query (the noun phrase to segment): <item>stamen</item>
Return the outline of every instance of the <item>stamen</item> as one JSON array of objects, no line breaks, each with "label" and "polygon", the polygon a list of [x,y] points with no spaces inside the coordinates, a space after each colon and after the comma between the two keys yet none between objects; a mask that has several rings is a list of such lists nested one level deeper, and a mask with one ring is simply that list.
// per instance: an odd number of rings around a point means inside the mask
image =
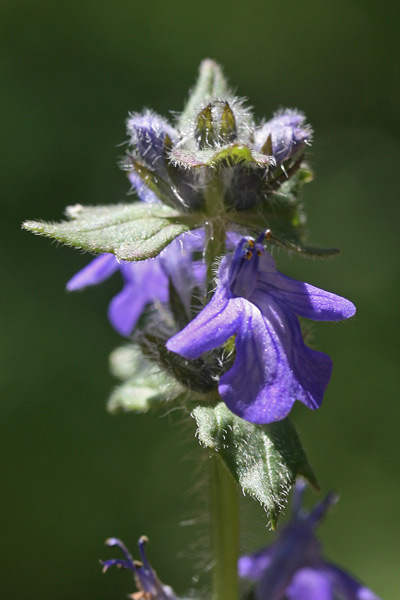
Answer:
[{"label": "stamen", "polygon": [[150,540],[146,537],[148,536],[141,536],[139,539],[138,545],[143,564],[145,568],[151,570],[151,568],[147,560],[147,558],[145,552],[145,546],[149,541]]},{"label": "stamen", "polygon": [[270,240],[272,237],[272,231],[269,229],[265,229],[267,230],[262,231],[258,237],[256,241],[256,243],[258,243],[262,244],[266,241]]},{"label": "stamen", "polygon": [[106,573],[109,568],[113,566],[116,566],[117,568],[124,569],[134,570],[134,564],[127,560],[121,559],[109,559],[111,560],[104,561],[100,561],[100,563],[103,567],[102,572]]},{"label": "stamen", "polygon": [[251,250],[247,250],[245,254],[245,259],[250,261],[253,256],[253,252]]},{"label": "stamen", "polygon": [[118,546],[122,551],[127,559],[132,563],[133,563],[133,558],[127,548],[122,541],[117,538],[110,538],[106,539],[105,544],[109,547]]}]

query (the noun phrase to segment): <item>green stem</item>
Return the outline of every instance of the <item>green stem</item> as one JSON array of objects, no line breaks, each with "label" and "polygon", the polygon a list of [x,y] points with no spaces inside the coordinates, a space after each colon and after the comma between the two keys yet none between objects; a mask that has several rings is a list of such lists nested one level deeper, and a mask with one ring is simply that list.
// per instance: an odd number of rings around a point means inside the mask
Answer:
[{"label": "green stem", "polygon": [[[239,594],[238,583],[237,566],[239,547],[239,532],[238,497],[236,484],[232,476],[228,471],[219,456],[214,456],[210,461],[210,533],[212,557],[214,563],[212,593],[212,600],[237,600]],[[206,210],[208,218],[206,255],[207,269],[207,289],[209,296],[214,285],[214,269],[216,261],[226,253],[226,221],[223,188],[219,171],[215,169],[208,184],[205,196],[206,202]]]},{"label": "green stem", "polygon": [[216,170],[208,184],[205,195],[206,201],[206,211],[209,218],[206,228],[207,240],[206,250],[207,276],[207,290],[209,294],[213,286],[215,261],[226,253],[226,221],[224,199],[222,184],[218,171]]},{"label": "green stem", "polygon": [[210,458],[210,531],[212,555],[214,561],[212,593],[212,600],[237,600],[239,593],[237,567],[239,552],[239,521],[238,496],[236,484],[232,476],[228,471],[220,458],[217,456]]}]

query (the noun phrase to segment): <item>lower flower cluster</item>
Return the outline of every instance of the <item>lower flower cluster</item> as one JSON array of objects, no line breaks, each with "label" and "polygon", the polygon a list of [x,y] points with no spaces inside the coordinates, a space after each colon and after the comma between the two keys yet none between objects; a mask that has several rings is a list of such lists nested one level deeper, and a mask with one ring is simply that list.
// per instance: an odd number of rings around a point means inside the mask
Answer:
[{"label": "lower flower cluster", "polygon": [[[270,545],[252,554],[241,557],[238,562],[238,571],[240,578],[255,581],[255,600],[381,600],[377,595],[344,570],[324,559],[321,546],[314,533],[315,528],[325,515],[328,509],[338,501],[337,494],[331,493],[310,512],[302,510],[302,498],[306,485],[303,480],[298,480],[294,490],[292,502],[292,514],[289,524],[278,531],[277,540]],[[155,572],[149,564],[143,547],[148,538],[142,537],[139,541],[139,550],[142,562],[134,561],[126,547],[119,539],[111,538],[106,541],[107,546],[118,546],[126,558],[101,561],[104,573],[113,566],[132,570],[138,591],[130,596],[133,600],[178,600],[171,587],[161,584]]]},{"label": "lower flower cluster", "polygon": [[149,540],[143,535],[139,540],[138,545],[141,562],[135,561],[127,548],[122,541],[116,538],[110,538],[106,540],[106,545],[110,547],[116,546],[120,548],[125,558],[123,559],[111,559],[104,561],[100,561],[103,567],[104,574],[110,567],[114,566],[132,571],[137,588],[137,592],[128,596],[134,600],[178,600],[171,587],[162,584],[159,580],[156,573],[148,562],[145,551],[145,545]]},{"label": "lower flower cluster", "polygon": [[301,503],[306,483],[300,480],[296,485],[293,497],[292,517],[288,525],[281,530],[276,541],[272,544],[253,554],[241,557],[238,566],[240,576],[257,582],[255,594],[257,600],[380,600],[377,595],[341,568],[325,560],[322,555],[321,546],[314,534],[314,530],[329,508],[336,503],[338,497],[331,493],[309,513],[301,509]]}]

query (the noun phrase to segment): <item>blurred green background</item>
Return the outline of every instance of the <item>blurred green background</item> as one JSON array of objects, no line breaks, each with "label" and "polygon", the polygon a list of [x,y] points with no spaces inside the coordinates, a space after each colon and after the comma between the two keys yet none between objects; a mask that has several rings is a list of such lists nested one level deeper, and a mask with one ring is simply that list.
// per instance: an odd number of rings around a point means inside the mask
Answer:
[{"label": "blurred green background", "polygon": [[[35,2],[2,0],[0,7],[2,89],[1,99],[3,227],[1,315],[3,340],[1,361],[2,413],[2,577],[3,599],[73,600],[122,598],[135,589],[127,573],[102,574],[96,560],[114,555],[102,545],[106,536],[117,535],[133,548],[139,535],[145,532],[151,539],[149,554],[161,577],[180,593],[192,586],[192,575],[200,575],[199,587],[208,583],[200,568],[205,559],[202,529],[179,524],[198,515],[202,475],[195,465],[200,454],[189,426],[181,424],[181,415],[109,417],[104,404],[113,382],[106,365],[109,352],[121,342],[105,318],[108,301],[119,288],[118,278],[82,294],[65,294],[65,283],[89,258],[21,231],[20,224],[26,218],[60,219],[65,205],[106,203],[123,200],[130,186],[116,165],[125,138],[124,121],[129,111],[149,107],[164,115],[181,109],[202,57],[218,59],[239,94],[248,96],[259,118],[282,106],[302,108],[316,130],[311,156],[317,179],[304,190],[312,242],[342,247],[342,257],[320,263],[280,255],[280,270],[351,298],[358,306],[358,316],[348,324],[320,324],[314,328],[315,346],[334,357],[334,373],[322,408],[317,414],[297,406],[293,418],[324,490],[339,489],[342,500],[319,531],[329,558],[354,572],[385,599],[398,598],[400,518],[398,360],[399,273],[398,269],[399,207],[399,49],[395,2],[302,0],[274,3],[267,0],[186,2],[69,0]],[[243,549],[253,549],[271,539],[263,513],[247,502],[244,507]]]}]

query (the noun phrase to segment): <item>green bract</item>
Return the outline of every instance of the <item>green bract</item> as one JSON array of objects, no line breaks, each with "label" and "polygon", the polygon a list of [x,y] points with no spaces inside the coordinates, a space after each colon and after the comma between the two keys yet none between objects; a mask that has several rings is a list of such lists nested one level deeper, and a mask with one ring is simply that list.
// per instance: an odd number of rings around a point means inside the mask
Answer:
[{"label": "green bract", "polygon": [[297,476],[304,476],[314,488],[318,490],[318,483],[314,473],[309,464],[294,427],[288,419],[265,426],[256,426],[232,414],[222,401],[212,406],[199,405],[193,409],[192,414],[198,426],[197,435],[200,443],[211,451],[218,454],[245,494],[249,495],[259,502],[267,512],[270,520],[271,527],[275,528],[278,516],[286,503],[289,491]]}]

